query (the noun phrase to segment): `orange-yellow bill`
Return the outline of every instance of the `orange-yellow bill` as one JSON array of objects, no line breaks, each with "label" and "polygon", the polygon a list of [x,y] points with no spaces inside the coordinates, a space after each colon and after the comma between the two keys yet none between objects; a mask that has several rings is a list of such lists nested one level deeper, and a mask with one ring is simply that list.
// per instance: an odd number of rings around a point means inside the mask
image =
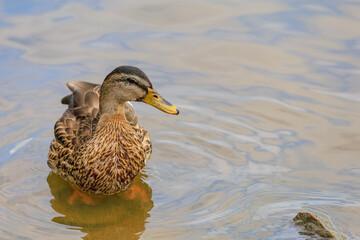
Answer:
[{"label": "orange-yellow bill", "polygon": [[178,115],[179,114],[179,110],[173,105],[164,99],[159,95],[155,89],[149,88],[148,89],[148,93],[145,98],[140,101],[142,101],[150,105],[155,107],[164,112],[168,114]]}]

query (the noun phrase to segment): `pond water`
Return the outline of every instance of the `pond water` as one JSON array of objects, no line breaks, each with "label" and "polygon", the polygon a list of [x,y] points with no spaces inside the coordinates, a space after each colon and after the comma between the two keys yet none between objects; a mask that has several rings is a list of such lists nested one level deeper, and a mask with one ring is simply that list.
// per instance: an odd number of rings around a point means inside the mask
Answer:
[{"label": "pond water", "polygon": [[[310,211],[330,220],[338,230],[350,239],[360,239],[360,71],[360,5],[358,1],[234,1],[123,1],[97,0],[89,1],[4,0],[0,4],[0,239],[305,239],[291,220],[300,211]],[[153,144],[153,153],[143,173],[133,183],[145,192],[145,196],[129,199],[126,193],[95,199],[95,205],[87,205],[81,202],[69,205],[67,200],[72,193],[72,187],[51,172],[46,163],[49,145],[53,137],[53,125],[66,108],[59,103],[63,95],[70,93],[64,83],[79,80],[100,83],[111,70],[120,65],[134,65],[145,71],[161,95],[180,108],[180,116],[170,116],[142,103],[133,103],[141,124],[149,131]]]}]

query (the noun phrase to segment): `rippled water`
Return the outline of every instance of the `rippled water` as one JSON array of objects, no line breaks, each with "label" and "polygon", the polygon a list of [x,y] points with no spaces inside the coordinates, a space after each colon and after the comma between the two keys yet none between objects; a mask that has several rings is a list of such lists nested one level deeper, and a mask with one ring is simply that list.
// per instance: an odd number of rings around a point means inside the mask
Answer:
[{"label": "rippled water", "polygon": [[[351,239],[360,239],[360,158],[360,58],[360,4],[356,1],[124,1],[117,3],[113,1],[17,1],[3,0],[0,9],[0,226],[1,239],[271,239],[305,239],[291,220],[301,210],[311,211],[331,220],[337,229]],[[130,198],[128,193],[102,198],[95,198],[95,207],[78,202],[72,206],[66,203],[73,191],[68,184],[50,172],[46,164],[48,148],[53,135],[53,125],[65,109],[60,103],[61,97],[68,93],[65,82],[79,80],[100,83],[111,69],[124,64],[137,66],[144,70],[162,95],[180,108],[180,116],[170,116],[139,102],[134,104],[141,123],[150,133],[153,143],[153,154],[143,174],[133,183],[147,194]]]}]

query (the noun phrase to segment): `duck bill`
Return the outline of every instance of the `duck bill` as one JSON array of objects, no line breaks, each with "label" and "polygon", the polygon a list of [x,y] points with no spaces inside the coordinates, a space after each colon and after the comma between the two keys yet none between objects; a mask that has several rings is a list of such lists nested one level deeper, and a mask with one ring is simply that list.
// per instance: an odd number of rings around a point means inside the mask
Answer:
[{"label": "duck bill", "polygon": [[146,103],[157,108],[162,111],[168,114],[178,115],[179,113],[179,111],[176,106],[173,105],[164,99],[159,95],[155,89],[149,88],[148,89],[148,93],[141,101]]}]

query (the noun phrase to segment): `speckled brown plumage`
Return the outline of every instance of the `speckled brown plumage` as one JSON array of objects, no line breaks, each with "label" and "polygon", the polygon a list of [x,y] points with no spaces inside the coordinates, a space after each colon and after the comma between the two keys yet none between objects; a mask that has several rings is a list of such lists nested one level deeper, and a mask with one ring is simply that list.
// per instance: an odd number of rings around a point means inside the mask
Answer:
[{"label": "speckled brown plumage", "polygon": [[[126,189],[131,182],[141,171],[145,165],[151,154],[151,144],[149,136],[146,130],[137,123],[137,118],[131,105],[126,102],[119,104],[119,111],[100,113],[99,108],[100,86],[95,84],[83,82],[71,82],[67,84],[73,94],[67,96],[62,99],[62,103],[67,104],[68,108],[60,119],[55,123],[54,132],[55,137],[51,143],[48,158],[48,165],[54,172],[80,190],[88,193],[99,194],[111,194],[119,192]],[[117,77],[114,81],[108,76],[104,82],[116,81],[120,82]]]},{"label": "speckled brown plumage", "polygon": [[[148,134],[142,127],[129,124],[121,115],[103,117],[97,125],[94,132],[85,131],[87,134],[78,138],[78,142],[74,144],[72,140],[77,138],[72,134],[68,134],[67,138],[63,135],[64,141],[59,140],[60,136],[54,139],[50,148],[48,165],[58,174],[66,180],[74,185],[82,191],[98,194],[109,194],[118,192],[124,190],[128,185],[140,172],[144,166],[151,152],[151,145]],[[64,121],[56,123],[58,132],[60,132],[60,125],[64,125]],[[89,116],[88,120],[92,119]],[[80,121],[80,126],[83,121]],[[65,123],[68,122],[66,118]]]}]

